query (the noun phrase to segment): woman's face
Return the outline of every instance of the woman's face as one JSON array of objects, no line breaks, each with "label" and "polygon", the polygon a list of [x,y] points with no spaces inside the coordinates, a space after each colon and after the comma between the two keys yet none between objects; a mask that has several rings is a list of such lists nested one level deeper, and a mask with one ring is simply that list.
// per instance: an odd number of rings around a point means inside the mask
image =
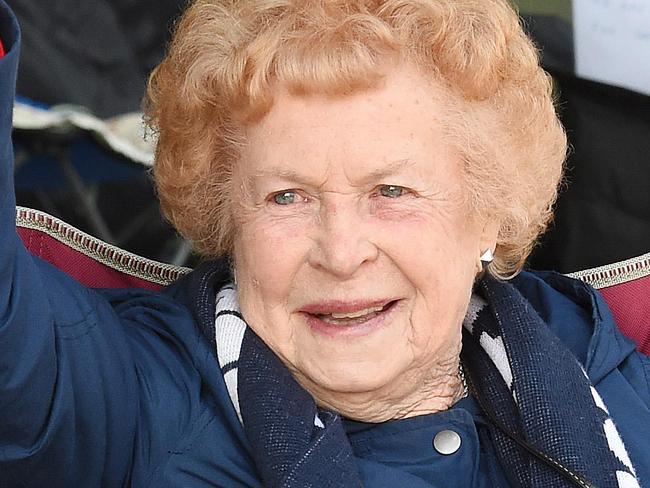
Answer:
[{"label": "woman's face", "polygon": [[429,378],[448,364],[456,364],[460,347],[460,331],[482,251],[494,245],[494,236],[471,218],[465,203],[459,154],[444,141],[441,117],[445,94],[414,72],[403,68],[394,72],[380,88],[342,98],[301,97],[278,91],[275,104],[267,116],[247,130],[247,143],[233,177],[234,210],[238,227],[234,251],[240,305],[247,322],[313,395],[325,405],[336,404],[336,397],[359,394],[373,398],[409,395],[411,390],[425,387]]}]

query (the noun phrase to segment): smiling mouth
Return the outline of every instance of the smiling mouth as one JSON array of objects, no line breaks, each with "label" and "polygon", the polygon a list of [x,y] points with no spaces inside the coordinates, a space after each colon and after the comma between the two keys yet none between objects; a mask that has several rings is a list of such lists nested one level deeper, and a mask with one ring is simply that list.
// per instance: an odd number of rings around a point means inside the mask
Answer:
[{"label": "smiling mouth", "polygon": [[391,309],[397,302],[397,300],[393,300],[381,306],[376,306],[355,311],[307,314],[329,325],[340,327],[346,327],[363,324],[383,315]]}]

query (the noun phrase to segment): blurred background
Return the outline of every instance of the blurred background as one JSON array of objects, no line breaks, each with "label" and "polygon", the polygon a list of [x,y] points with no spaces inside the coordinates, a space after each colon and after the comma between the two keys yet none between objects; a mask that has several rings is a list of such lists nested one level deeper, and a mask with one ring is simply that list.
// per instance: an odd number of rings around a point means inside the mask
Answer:
[{"label": "blurred background", "polygon": [[185,0],[57,0],[53,2],[38,0],[9,0],[22,28],[22,48],[17,85],[18,102],[14,111],[14,137],[16,153],[16,184],[18,204],[46,211],[103,240],[149,258],[182,265],[191,264],[189,248],[160,216],[150,173],[153,158],[151,137],[145,138],[141,110],[141,102],[148,75],[162,58],[174,21],[183,9]]},{"label": "blurred background", "polygon": [[[174,22],[187,0],[56,0],[12,0],[11,4],[22,26],[23,44],[17,90],[19,97],[15,111],[16,183],[18,204],[44,210],[101,239],[153,259],[190,266],[197,262],[187,246],[160,216],[150,175],[153,137],[144,135],[140,105],[148,73],[161,59]],[[559,112],[571,141],[565,183],[557,205],[556,219],[529,260],[532,267],[570,272],[616,262],[650,252],[650,3],[645,0],[518,0],[514,2],[527,29],[541,50],[543,63],[554,79]]]}]

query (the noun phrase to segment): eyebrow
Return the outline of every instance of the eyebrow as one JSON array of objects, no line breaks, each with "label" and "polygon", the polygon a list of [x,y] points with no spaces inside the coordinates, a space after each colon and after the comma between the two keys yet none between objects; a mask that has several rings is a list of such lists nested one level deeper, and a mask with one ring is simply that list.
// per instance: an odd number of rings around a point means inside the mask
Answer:
[{"label": "eyebrow", "polygon": [[[286,168],[270,167],[272,168],[262,169],[247,177],[247,181],[252,184],[257,178],[274,177],[289,180],[301,184],[305,184],[316,187],[321,186],[322,183],[315,181],[311,178],[298,172],[294,169]],[[413,160],[407,158],[389,162],[383,167],[372,171],[360,179],[360,184],[365,184],[383,180],[388,177],[395,175],[415,165]]]},{"label": "eyebrow", "polygon": [[390,162],[385,166],[371,172],[361,180],[365,183],[378,181],[382,181],[388,177],[393,176],[409,168],[412,168],[416,163],[412,160],[407,158]]}]

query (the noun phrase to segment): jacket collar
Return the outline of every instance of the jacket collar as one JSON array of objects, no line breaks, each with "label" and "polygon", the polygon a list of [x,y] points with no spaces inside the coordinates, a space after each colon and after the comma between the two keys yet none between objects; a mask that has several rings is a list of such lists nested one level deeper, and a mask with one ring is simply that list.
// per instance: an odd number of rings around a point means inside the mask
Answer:
[{"label": "jacket collar", "polygon": [[636,349],[635,343],[620,332],[602,295],[585,283],[554,272],[523,272],[512,282],[542,317],[549,327],[572,352],[584,366],[591,381],[595,385],[627,359]]}]

